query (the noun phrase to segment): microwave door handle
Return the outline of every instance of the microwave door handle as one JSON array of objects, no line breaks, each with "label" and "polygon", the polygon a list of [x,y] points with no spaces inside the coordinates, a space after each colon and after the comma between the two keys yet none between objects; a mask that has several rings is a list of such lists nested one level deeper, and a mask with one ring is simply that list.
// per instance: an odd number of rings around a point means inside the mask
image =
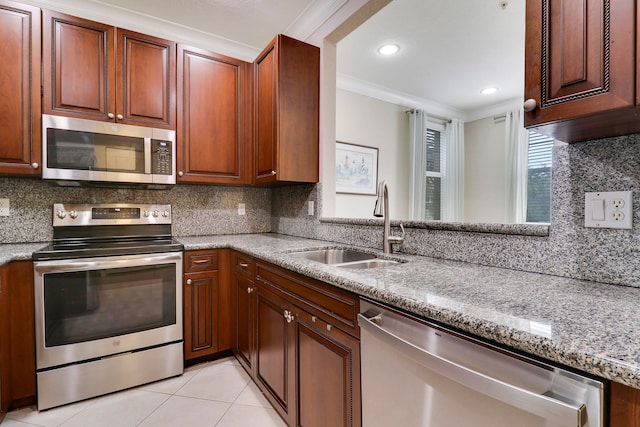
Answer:
[{"label": "microwave door handle", "polygon": [[144,173],[147,174],[151,174],[151,167],[152,169],[151,160],[152,156],[151,149],[151,138],[149,137],[145,137],[144,140],[144,156],[145,168]]}]

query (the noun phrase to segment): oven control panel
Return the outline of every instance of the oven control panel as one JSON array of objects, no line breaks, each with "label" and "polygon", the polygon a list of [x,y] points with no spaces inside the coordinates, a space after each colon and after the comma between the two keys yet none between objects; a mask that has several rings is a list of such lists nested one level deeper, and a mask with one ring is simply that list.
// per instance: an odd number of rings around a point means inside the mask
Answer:
[{"label": "oven control panel", "polygon": [[119,225],[171,224],[171,205],[159,204],[81,204],[54,204],[53,209],[53,226]]}]

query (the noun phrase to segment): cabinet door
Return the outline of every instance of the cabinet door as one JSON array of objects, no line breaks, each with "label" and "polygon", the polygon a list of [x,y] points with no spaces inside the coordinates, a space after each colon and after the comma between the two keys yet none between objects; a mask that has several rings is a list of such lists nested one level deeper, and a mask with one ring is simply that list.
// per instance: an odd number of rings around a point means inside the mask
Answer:
[{"label": "cabinet door", "polygon": [[305,312],[299,313],[296,325],[296,359],[298,363],[297,395],[298,417],[296,426],[311,427],[337,426],[352,427],[361,425],[359,390],[360,385],[359,342],[353,337],[325,323]]},{"label": "cabinet door", "polygon": [[629,387],[612,381],[611,386],[610,422],[609,427],[640,427],[640,390]]},{"label": "cabinet door", "polygon": [[56,114],[98,120],[111,120],[115,112],[115,83],[114,28],[111,26],[45,10],[43,10],[43,67],[44,71],[43,108],[45,114]]},{"label": "cabinet door", "polygon": [[318,182],[319,170],[319,83],[320,53],[319,48],[283,35],[278,35],[272,42],[258,57],[255,63],[256,83],[256,150],[257,156],[256,183],[285,182]]},{"label": "cabinet door", "polygon": [[36,374],[35,351],[35,303],[33,273],[33,263],[29,261],[10,262],[7,274],[8,283],[10,319],[10,336],[9,334],[11,368],[10,373],[10,397],[14,408],[33,404],[36,400]]},{"label": "cabinet door", "polygon": [[176,43],[161,39],[117,28],[117,69],[116,82],[117,86],[116,99],[116,117],[118,122],[164,128],[175,129],[176,121]]},{"label": "cabinet door", "polygon": [[0,422],[10,407],[10,377],[11,373],[10,356],[10,343],[8,339],[10,332],[9,324],[10,324],[7,281],[7,274],[8,266],[0,266]]},{"label": "cabinet door", "polygon": [[[524,115],[526,127],[587,116],[634,105],[635,73],[634,49],[635,43],[635,2],[631,0],[578,0],[574,1],[560,0],[527,0],[527,11],[525,59],[525,99],[534,99],[538,107]],[[572,134],[579,133],[578,129],[570,129],[565,140],[573,140]],[[607,122],[597,123],[598,117],[592,127],[607,126]]]},{"label": "cabinet door", "polygon": [[4,0],[0,0],[0,58],[0,92],[2,96],[0,103],[0,173],[24,175],[39,175],[41,159],[41,136],[40,63],[40,9]]},{"label": "cabinet door", "polygon": [[293,307],[290,303],[268,291],[262,284],[258,284],[256,294],[256,371],[256,380],[259,384],[274,407],[291,427],[296,421],[295,391],[295,325],[292,318],[286,319],[285,315],[295,316]]},{"label": "cabinet door", "polygon": [[256,61],[255,69],[256,77],[256,157],[256,182],[270,182],[276,179],[277,136],[276,105],[276,98],[277,56],[275,40],[262,54]]},{"label": "cabinet door", "polygon": [[178,178],[179,182],[243,184],[250,183],[251,179],[250,171],[251,161],[250,155],[249,118],[250,86],[247,81],[249,68],[246,62],[194,48],[179,45],[178,50],[178,136]]},{"label": "cabinet door", "polygon": [[254,283],[246,277],[236,274],[233,280],[233,286],[235,305],[235,338],[234,347],[235,353],[239,361],[245,368],[248,372],[252,372],[252,367],[254,346],[253,341],[254,333],[254,313],[255,307],[254,303],[255,287]]},{"label": "cabinet door", "polygon": [[218,271],[208,271],[206,272],[185,274],[185,280],[183,289],[184,307],[184,336],[185,360],[212,354],[218,351],[217,337],[218,333],[218,320],[217,313],[219,304]]}]

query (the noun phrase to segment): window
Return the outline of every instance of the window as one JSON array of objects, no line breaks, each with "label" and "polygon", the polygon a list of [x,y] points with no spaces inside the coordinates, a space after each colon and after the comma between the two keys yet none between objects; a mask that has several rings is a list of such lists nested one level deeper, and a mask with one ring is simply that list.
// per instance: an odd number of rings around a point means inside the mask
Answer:
[{"label": "window", "polygon": [[425,201],[424,220],[428,221],[441,219],[442,193],[442,182],[444,167],[444,159],[445,153],[444,146],[444,127],[436,126],[429,123],[426,133],[426,145],[425,154],[426,158],[425,191]]},{"label": "window", "polygon": [[529,133],[528,158],[527,197],[527,208],[526,221],[534,223],[549,223],[551,218],[551,178],[552,150],[554,143],[554,139],[531,131]]}]

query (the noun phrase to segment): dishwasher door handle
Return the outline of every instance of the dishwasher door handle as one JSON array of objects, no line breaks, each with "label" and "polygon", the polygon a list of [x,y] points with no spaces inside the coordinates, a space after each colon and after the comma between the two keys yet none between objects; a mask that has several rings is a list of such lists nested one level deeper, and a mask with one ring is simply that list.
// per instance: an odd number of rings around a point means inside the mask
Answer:
[{"label": "dishwasher door handle", "polygon": [[587,421],[587,410],[585,404],[574,404],[554,399],[543,394],[539,394],[491,377],[421,348],[395,335],[374,322],[380,321],[383,316],[376,316],[370,319],[358,313],[358,322],[361,328],[376,338],[411,358],[421,365],[436,372],[440,375],[485,395],[560,425],[570,427],[583,427]]}]

